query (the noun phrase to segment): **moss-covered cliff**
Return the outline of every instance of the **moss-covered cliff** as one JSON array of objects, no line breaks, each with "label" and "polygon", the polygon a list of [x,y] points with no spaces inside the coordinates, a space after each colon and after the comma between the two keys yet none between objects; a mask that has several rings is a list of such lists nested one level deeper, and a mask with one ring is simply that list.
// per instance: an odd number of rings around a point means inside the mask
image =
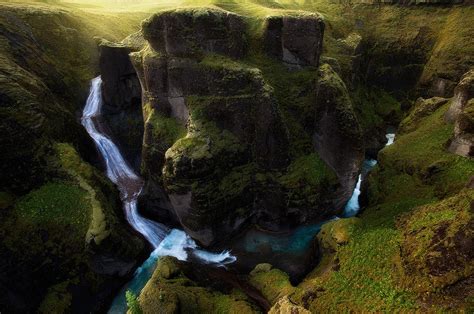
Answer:
[{"label": "moss-covered cliff", "polygon": [[[473,247],[472,220],[473,129],[472,70],[474,59],[473,25],[474,9],[467,1],[418,1],[419,6],[340,3],[325,1],[250,1],[202,0],[181,2],[184,8],[170,4],[144,22],[141,33],[136,33],[141,20],[158,9],[152,4],[122,9],[66,4],[0,3],[0,147],[0,259],[0,311],[85,312],[104,310],[108,299],[135,267],[145,245],[124,224],[116,190],[88,161],[100,166],[92,145],[78,121],[90,79],[102,70],[105,83],[106,119],[129,161],[138,167],[142,148],[141,171],[147,181],[140,205],[151,216],[181,225],[204,245],[222,241],[250,224],[275,232],[339,213],[352,192],[364,152],[374,158],[385,143],[386,128],[399,126],[396,142],[378,153],[379,163],[363,186],[364,211],[358,218],[340,219],[326,224],[318,236],[323,260],[299,285],[292,285],[287,274],[266,264],[259,265],[247,278],[273,308],[269,312],[473,311]],[[192,268],[164,258],[136,304],[145,312],[255,312],[260,309],[241,291],[195,279]],[[134,32],[118,46],[102,40],[102,64],[94,35],[117,43]],[[131,52],[134,69],[126,56]],[[391,1],[407,5],[414,1]]]},{"label": "moss-covered cliff", "polygon": [[140,13],[129,15],[91,13],[69,7],[30,3],[0,3],[0,103],[1,185],[1,239],[0,248],[2,263],[0,278],[0,308],[6,312],[29,312],[38,310],[44,312],[96,311],[104,308],[107,301],[133,271],[146,245],[127,228],[121,214],[121,206],[116,190],[99,171],[84,161],[80,154],[90,161],[96,160],[94,148],[78,119],[88,91],[89,81],[98,71],[98,53],[94,35],[117,40],[134,31],[144,15]]}]

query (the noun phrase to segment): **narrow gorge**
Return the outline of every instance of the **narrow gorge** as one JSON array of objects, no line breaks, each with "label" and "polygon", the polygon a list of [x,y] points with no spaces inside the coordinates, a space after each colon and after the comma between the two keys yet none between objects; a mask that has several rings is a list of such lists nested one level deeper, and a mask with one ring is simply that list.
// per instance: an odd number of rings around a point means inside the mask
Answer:
[{"label": "narrow gorge", "polygon": [[209,313],[470,312],[474,307],[474,146],[474,23],[474,7],[468,0],[366,2],[225,0],[171,1],[8,0],[0,3],[1,168],[0,205],[0,313]]}]

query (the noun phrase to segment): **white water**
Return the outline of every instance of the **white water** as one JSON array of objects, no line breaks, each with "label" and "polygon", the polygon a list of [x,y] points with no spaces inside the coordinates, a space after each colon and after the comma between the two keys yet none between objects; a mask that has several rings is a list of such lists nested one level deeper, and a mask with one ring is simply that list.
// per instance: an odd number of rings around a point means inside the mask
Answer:
[{"label": "white water", "polygon": [[[143,187],[143,181],[129,166],[112,140],[100,130],[100,122],[102,102],[101,87],[102,82],[100,76],[92,79],[90,92],[82,115],[82,124],[94,141],[105,162],[107,176],[119,189],[126,218],[129,224],[151,244],[154,250],[150,257],[135,273],[135,277],[124,289],[129,286],[138,285],[136,289],[140,291],[146,281],[143,276],[147,278],[151,275],[155,262],[159,256],[173,256],[180,260],[186,261],[190,255],[207,264],[222,266],[236,261],[236,257],[231,255],[229,251],[218,253],[209,252],[199,249],[196,243],[184,231],[176,229],[171,230],[164,225],[142,217],[137,211],[137,199]],[[126,303],[124,306],[124,296],[117,296],[122,299],[114,303],[110,312],[115,313],[122,313],[126,311]]]},{"label": "white water", "polygon": [[[352,195],[350,199],[346,205],[344,210],[343,217],[351,217],[356,215],[360,209],[359,198],[361,191],[360,191],[362,180],[363,175],[367,174],[377,163],[377,160],[369,159],[364,160],[361,173],[358,178],[358,181]],[[395,139],[395,133],[386,133],[387,142],[385,146],[389,146],[393,144]]]},{"label": "white water", "polygon": [[388,133],[386,134],[387,142],[385,146],[388,146],[393,144],[395,139],[395,133]]}]

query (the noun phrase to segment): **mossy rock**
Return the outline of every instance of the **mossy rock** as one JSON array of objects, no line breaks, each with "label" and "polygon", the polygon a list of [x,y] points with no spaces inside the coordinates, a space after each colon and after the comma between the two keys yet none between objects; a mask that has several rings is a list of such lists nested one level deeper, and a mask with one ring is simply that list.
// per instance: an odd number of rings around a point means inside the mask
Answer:
[{"label": "mossy rock", "polygon": [[401,281],[403,285],[417,292],[435,292],[470,276],[474,273],[474,257],[471,249],[474,242],[474,236],[473,232],[474,220],[472,212],[472,207],[474,203],[474,190],[466,189],[453,197],[417,208],[400,218],[398,225],[402,232],[401,255],[402,276]]},{"label": "mossy rock", "polygon": [[268,314],[309,314],[312,313],[303,307],[293,303],[287,296],[286,296],[278,300],[278,302],[269,310]]},{"label": "mossy rock", "polygon": [[261,264],[256,266],[254,270],[250,273],[249,282],[262,293],[265,298],[271,303],[269,304],[274,304],[281,298],[287,295],[294,293],[296,289],[290,282],[288,275],[279,269],[273,268],[268,267],[269,264]]},{"label": "mossy rock", "polygon": [[151,44],[154,50],[177,56],[187,56],[199,54],[203,52],[224,54],[233,57],[239,57],[243,56],[246,46],[246,42],[243,19],[239,15],[215,8],[202,8],[183,8],[163,11],[154,15],[142,23],[142,30],[144,38]]},{"label": "mossy rock", "polygon": [[351,239],[351,235],[353,230],[356,225],[360,223],[360,219],[356,217],[348,218],[337,219],[327,223],[322,226],[321,230],[318,235],[318,239],[324,249],[334,250],[337,251],[338,246],[344,245],[348,243]]},{"label": "mossy rock", "polygon": [[417,123],[423,118],[428,116],[435,112],[438,108],[442,106],[448,102],[448,99],[443,98],[439,97],[434,97],[426,100],[422,98],[417,99],[413,107],[410,112],[409,116],[405,118],[399,127],[398,133],[408,133],[414,130],[418,127]]},{"label": "mossy rock", "polygon": [[[191,280],[182,272],[180,264],[174,257],[160,257],[155,272],[139,296],[139,303],[143,313],[258,313],[257,308],[244,296],[237,291],[227,294],[199,286]],[[173,269],[173,276],[166,278],[162,275],[165,268],[169,269]]]}]

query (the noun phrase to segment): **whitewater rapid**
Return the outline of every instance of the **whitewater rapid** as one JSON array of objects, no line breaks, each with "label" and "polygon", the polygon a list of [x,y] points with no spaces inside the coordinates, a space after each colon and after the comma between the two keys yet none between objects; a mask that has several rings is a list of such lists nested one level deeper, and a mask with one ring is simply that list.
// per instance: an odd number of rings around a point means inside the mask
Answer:
[{"label": "whitewater rapid", "polygon": [[123,207],[126,219],[130,225],[146,239],[152,246],[154,250],[153,256],[173,256],[181,260],[186,261],[191,255],[206,264],[214,264],[220,266],[235,262],[236,258],[227,251],[220,253],[212,253],[200,249],[195,242],[184,231],[176,229],[171,230],[164,225],[148,219],[140,215],[137,208],[137,199],[143,187],[144,182],[133,170],[124,159],[117,146],[108,136],[101,131],[101,111],[102,103],[101,86],[102,82],[100,76],[95,78],[91,82],[91,89],[83,113],[81,121],[87,131],[94,141],[106,165],[106,172],[107,176],[119,189],[121,198],[123,202]]}]

